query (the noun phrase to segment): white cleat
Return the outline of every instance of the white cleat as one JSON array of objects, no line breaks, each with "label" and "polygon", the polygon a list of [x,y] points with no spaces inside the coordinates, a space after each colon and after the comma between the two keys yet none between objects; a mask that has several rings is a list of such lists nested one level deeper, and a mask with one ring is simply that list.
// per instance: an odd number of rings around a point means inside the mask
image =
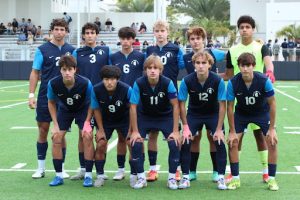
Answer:
[{"label": "white cleat", "polygon": [[114,177],[113,176],[113,180],[119,181],[124,179],[125,177],[125,172],[126,171],[122,170],[119,169],[116,173]]},{"label": "white cleat", "polygon": [[104,175],[102,176],[104,180],[108,180],[108,176],[106,174],[102,174]]},{"label": "white cleat", "polygon": [[78,173],[70,177],[70,180],[83,180],[85,175],[86,170],[84,169],[85,170],[80,170],[77,172]]},{"label": "white cleat", "polygon": [[167,183],[167,187],[172,190],[174,190],[178,189],[178,187],[176,179],[172,178],[170,179],[169,179]]},{"label": "white cleat", "polygon": [[69,179],[70,177],[71,176],[67,173],[65,173],[67,172],[63,170],[62,173],[63,179]]},{"label": "white cleat", "polygon": [[96,179],[94,183],[94,187],[99,187],[103,186],[105,181],[103,177],[100,177]]},{"label": "white cleat", "polygon": [[134,186],[132,187],[135,189],[140,189],[146,187],[147,187],[147,183],[146,179],[142,178],[139,178],[136,182]]},{"label": "white cleat", "polygon": [[226,187],[225,179],[224,178],[220,178],[218,181],[218,186],[216,187],[220,190],[227,190],[227,185]]},{"label": "white cleat", "polygon": [[179,183],[178,188],[181,189],[185,189],[190,187],[190,180],[186,178],[182,178]]},{"label": "white cleat", "polygon": [[44,178],[45,176],[45,171],[40,169],[36,170],[36,171],[32,176],[33,180],[34,179]]},{"label": "white cleat", "polygon": [[129,179],[130,183],[130,187],[134,188],[135,183],[136,185],[137,179],[137,175],[134,175],[130,174],[130,181]]}]

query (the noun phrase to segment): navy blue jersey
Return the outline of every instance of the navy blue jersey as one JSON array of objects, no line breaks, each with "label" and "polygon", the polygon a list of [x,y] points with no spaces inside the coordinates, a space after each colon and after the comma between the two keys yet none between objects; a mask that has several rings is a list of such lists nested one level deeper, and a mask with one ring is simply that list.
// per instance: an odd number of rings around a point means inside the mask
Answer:
[{"label": "navy blue jersey", "polygon": [[226,101],[226,95],[225,84],[223,80],[216,73],[209,71],[208,79],[203,84],[199,83],[196,71],[184,77],[180,86],[179,95],[178,97],[180,101],[187,101],[187,94],[189,94],[188,114],[197,115],[204,115],[217,114],[219,111],[219,101]]},{"label": "navy blue jersey", "polygon": [[177,98],[177,93],[173,83],[170,79],[164,76],[160,75],[159,80],[155,88],[152,88],[149,83],[147,76],[140,77],[135,83],[133,88],[133,92],[131,96],[130,102],[134,104],[139,104],[139,110],[141,114],[146,115],[152,117],[168,117],[172,116],[172,107],[170,102],[170,98],[171,99]]},{"label": "navy blue jersey", "polygon": [[111,58],[111,64],[114,65],[118,66],[121,70],[122,72],[120,80],[126,83],[132,87],[135,81],[135,80],[143,75],[143,66],[145,58],[145,55],[139,51],[133,50],[130,54],[126,56],[120,51],[115,53],[111,55],[110,60]]},{"label": "navy blue jersey", "polygon": [[92,47],[85,46],[85,47],[77,49],[73,54],[74,56],[77,60],[78,74],[79,74],[88,78],[92,83],[94,85],[100,82],[101,82],[100,75],[100,71],[103,66],[108,65],[109,65],[109,57],[110,51],[109,53],[109,48],[105,46],[97,46],[94,48],[90,48]]},{"label": "navy blue jersey", "polygon": [[227,101],[233,101],[235,97],[237,99],[237,103],[235,108],[235,112],[239,114],[246,115],[251,115],[253,116],[269,112],[269,105],[266,99],[274,95],[274,91],[270,80],[263,74],[259,72],[254,72],[253,71],[254,75],[251,86],[248,88],[242,78],[241,72],[236,75],[228,82],[227,93]]},{"label": "navy blue jersey", "polygon": [[74,51],[74,47],[66,43],[62,46],[60,47],[50,42],[47,42],[37,48],[34,59],[32,68],[36,70],[39,70],[41,74],[41,82],[39,90],[37,106],[40,107],[48,107],[47,90],[47,85],[50,79],[54,78],[56,76],[60,75],[59,62],[59,60],[61,56],[66,54],[70,54]]},{"label": "navy blue jersey", "polygon": [[146,51],[146,55],[147,57],[153,54],[158,55],[161,59],[162,62],[164,66],[163,75],[171,79],[173,82],[177,90],[177,77],[180,69],[184,68],[183,53],[181,49],[176,45],[170,42],[165,45],[166,46],[161,47],[157,46],[151,46],[147,47]]},{"label": "navy blue jersey", "polygon": [[63,82],[63,77],[60,75],[50,80],[48,84],[48,89],[47,96],[49,100],[53,100],[57,102],[59,109],[62,109],[71,112],[77,112],[84,108],[87,108],[90,102],[90,99],[92,87],[91,82],[86,78],[76,74],[74,78],[75,78],[75,82],[74,86],[70,89],[66,88],[64,83]]},{"label": "navy blue jersey", "polygon": [[93,89],[91,105],[92,109],[95,109],[100,108],[100,109],[102,116],[104,122],[109,122],[118,123],[121,121],[129,121],[129,103],[131,92],[131,87],[127,84],[120,81],[118,81],[116,89],[114,92],[112,96],[110,96],[105,87],[103,82],[101,82],[95,85]]}]

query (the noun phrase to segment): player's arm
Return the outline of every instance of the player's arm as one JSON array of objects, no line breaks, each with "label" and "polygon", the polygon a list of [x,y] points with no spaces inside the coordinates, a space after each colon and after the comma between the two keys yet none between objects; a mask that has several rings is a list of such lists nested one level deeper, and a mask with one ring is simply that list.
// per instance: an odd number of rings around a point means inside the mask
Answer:
[{"label": "player's arm", "polygon": [[229,50],[226,56],[226,64],[225,73],[220,73],[219,75],[226,81],[230,79],[234,76],[234,68],[233,68],[234,66],[232,65],[230,52]]},{"label": "player's arm", "polygon": [[183,57],[183,51],[180,47],[179,49],[177,57],[177,60],[179,69],[184,69],[185,67],[185,63]]},{"label": "player's arm", "polygon": [[59,127],[57,119],[57,107],[55,99],[57,99],[56,98],[51,85],[51,81],[49,81],[47,90],[48,106],[49,112],[51,116],[52,122],[53,120],[53,125],[52,134],[60,133],[59,132]]},{"label": "player's arm", "polygon": [[227,142],[231,148],[233,143],[233,142],[238,139],[237,136],[235,129],[234,120],[234,101],[235,97],[231,81],[228,81],[227,90],[227,96],[226,94],[227,102],[227,115],[229,127],[229,131],[228,140]]},{"label": "player's arm", "polygon": [[273,145],[277,144],[278,141],[275,127],[276,113],[276,104],[273,87],[269,79],[266,83],[265,89],[268,103],[270,108],[270,122],[269,129],[267,135],[267,140],[270,140],[271,144]]},{"label": "player's arm", "polygon": [[141,138],[140,134],[138,130],[137,119],[137,106],[140,100],[140,93],[139,88],[136,82],[135,82],[133,87],[130,99],[130,104],[131,102],[130,109],[130,120],[132,131],[130,138],[130,142],[132,145],[133,146],[136,141],[141,140]]},{"label": "player's arm", "polygon": [[96,98],[94,92],[91,82],[89,81],[87,92],[86,98],[89,99],[90,103],[90,106],[89,106],[87,114],[82,131],[82,135],[87,134],[88,134],[92,137],[93,137],[92,134],[92,128],[90,122],[93,115],[92,103],[94,101],[95,101],[97,106],[99,104],[97,104],[98,102],[94,99]]},{"label": "player's arm", "polygon": [[265,72],[266,70],[266,75],[272,82],[273,84],[275,81],[274,70],[274,66],[269,53],[269,48],[265,45],[263,45],[261,51],[263,59],[264,65],[266,69]]},{"label": "player's arm", "polygon": [[94,112],[94,117],[97,124],[98,128],[96,135],[96,140],[97,144],[100,140],[104,139],[105,141],[106,139],[105,133],[103,125],[103,120],[102,115],[100,109],[95,109]]},{"label": "player's arm", "polygon": [[[129,139],[132,131],[131,120],[130,116],[129,115],[129,124],[128,133],[128,137]],[[129,103],[130,101],[130,98],[132,93],[132,89],[131,86],[128,90],[127,97]],[[129,110],[130,108],[130,103],[129,104]]]},{"label": "player's arm", "polygon": [[216,130],[216,132],[214,135],[214,140],[216,140],[220,143],[221,139],[222,140],[224,144],[225,143],[223,131],[223,127],[226,110],[226,91],[225,84],[223,80],[222,78],[221,80],[218,87],[218,93],[219,109],[218,122]]},{"label": "player's arm", "polygon": [[169,135],[168,139],[172,139],[175,140],[176,144],[179,145],[180,141],[180,136],[178,128],[179,118],[179,106],[177,96],[177,92],[175,87],[172,81],[170,81],[168,88],[168,97],[172,106],[173,114],[173,132]]}]

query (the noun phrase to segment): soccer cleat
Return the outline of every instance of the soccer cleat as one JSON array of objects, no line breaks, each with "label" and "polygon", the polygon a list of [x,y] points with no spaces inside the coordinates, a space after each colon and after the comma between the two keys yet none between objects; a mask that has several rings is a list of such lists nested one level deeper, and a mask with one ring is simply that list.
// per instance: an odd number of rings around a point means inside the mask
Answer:
[{"label": "soccer cleat", "polygon": [[147,181],[143,178],[138,178],[138,179],[133,187],[135,189],[139,189],[143,188],[147,186]]},{"label": "soccer cleat", "polygon": [[191,171],[189,175],[189,177],[190,181],[197,180],[197,175],[195,171]]},{"label": "soccer cleat", "polygon": [[225,183],[227,183],[231,182],[233,178],[231,172],[230,175],[229,173],[225,179]]},{"label": "soccer cleat", "polygon": [[189,180],[186,178],[182,178],[179,183],[178,188],[181,189],[185,189],[190,187],[190,180]]},{"label": "soccer cleat", "polygon": [[134,175],[130,174],[130,185],[133,189],[134,187],[135,183],[136,185],[137,179],[137,175]]},{"label": "soccer cleat", "polygon": [[87,171],[83,170],[80,170],[77,172],[78,173],[70,177],[70,180],[80,180],[84,179],[85,173]]},{"label": "soccer cleat", "polygon": [[116,173],[114,177],[113,176],[113,180],[119,181],[124,179],[125,177],[125,172],[126,171],[122,170],[119,169]]},{"label": "soccer cleat", "polygon": [[93,185],[93,181],[91,177],[85,177],[84,179],[83,186],[86,187],[92,187]]},{"label": "soccer cleat", "polygon": [[212,181],[214,182],[218,182],[219,178],[218,173],[217,171],[213,171],[212,176]]},{"label": "soccer cleat", "polygon": [[181,170],[176,170],[176,172],[175,177],[176,181],[180,181],[181,180],[180,171]]},{"label": "soccer cleat", "polygon": [[55,176],[53,180],[49,183],[49,186],[58,186],[64,184],[64,182],[63,178],[59,177],[60,176]]},{"label": "soccer cleat", "polygon": [[104,180],[108,180],[108,176],[106,174],[102,174],[104,175],[102,176]]},{"label": "soccer cleat", "polygon": [[167,187],[172,190],[174,190],[178,189],[177,181],[173,178],[172,178],[170,179],[169,179],[167,183]]},{"label": "soccer cleat", "polygon": [[62,173],[63,179],[67,179],[70,178],[70,175],[64,171],[62,171]]},{"label": "soccer cleat", "polygon": [[96,179],[94,183],[94,187],[100,187],[104,185],[104,181],[105,181],[103,177],[100,177]]},{"label": "soccer cleat", "polygon": [[35,170],[37,171],[32,175],[32,178],[37,179],[46,177],[45,176],[45,171],[43,170],[37,169],[39,170]]},{"label": "soccer cleat", "polygon": [[279,189],[279,187],[275,179],[269,179],[268,182],[268,186],[269,190],[274,191],[280,190]]},{"label": "soccer cleat", "polygon": [[267,174],[263,174],[262,176],[263,182],[267,183],[269,178],[269,175]]},{"label": "soccer cleat", "polygon": [[158,175],[157,171],[153,170],[150,170],[147,174],[147,179],[146,177],[147,181],[151,182],[152,181],[156,181],[158,179]]},{"label": "soccer cleat", "polygon": [[220,178],[218,181],[218,186],[216,187],[220,190],[226,190],[227,188],[224,178]]},{"label": "soccer cleat", "polygon": [[236,179],[232,179],[227,185],[227,188],[230,190],[234,190],[240,187],[241,183],[240,184],[240,179],[238,178],[234,178]]}]

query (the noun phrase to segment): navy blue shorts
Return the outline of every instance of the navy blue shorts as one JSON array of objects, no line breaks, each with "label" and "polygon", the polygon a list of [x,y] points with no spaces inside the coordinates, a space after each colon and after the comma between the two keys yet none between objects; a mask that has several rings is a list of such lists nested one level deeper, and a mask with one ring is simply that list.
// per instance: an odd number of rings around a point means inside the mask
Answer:
[{"label": "navy blue shorts", "polygon": [[151,131],[161,131],[166,139],[168,137],[173,131],[173,117],[163,118],[152,118],[146,117],[142,115],[139,115],[137,120],[139,132],[142,138],[145,138],[147,134]]},{"label": "navy blue shorts", "polygon": [[49,124],[52,120],[50,113],[48,109],[48,105],[47,107],[37,106],[36,111],[36,121],[39,122],[49,122]]},{"label": "navy blue shorts", "polygon": [[202,129],[205,124],[206,129],[210,130],[212,136],[215,132],[218,124],[218,114],[214,115],[201,116],[189,115],[188,113],[187,117],[187,121],[191,132],[194,137],[197,134],[198,130],[202,130]]},{"label": "navy blue shorts", "polygon": [[67,131],[70,128],[73,121],[75,118],[75,122],[78,126],[80,130],[82,130],[84,125],[85,120],[87,116],[87,108],[85,109],[81,109],[80,111],[76,112],[69,112],[65,110],[58,109],[57,114],[57,119],[59,127],[59,129],[63,131]]},{"label": "navy blue shorts", "polygon": [[106,138],[108,141],[111,137],[114,130],[116,130],[120,132],[125,139],[127,138],[129,128],[129,124],[125,124],[125,125],[116,126],[112,127],[105,127],[104,125],[105,136],[106,134]]},{"label": "navy blue shorts", "polygon": [[266,136],[267,133],[269,128],[270,120],[270,116],[268,111],[267,113],[260,115],[251,116],[247,115],[247,116],[235,113],[234,114],[234,118],[236,133],[244,133],[244,131],[247,127],[249,123],[253,123],[260,127],[260,128],[265,136]]}]

